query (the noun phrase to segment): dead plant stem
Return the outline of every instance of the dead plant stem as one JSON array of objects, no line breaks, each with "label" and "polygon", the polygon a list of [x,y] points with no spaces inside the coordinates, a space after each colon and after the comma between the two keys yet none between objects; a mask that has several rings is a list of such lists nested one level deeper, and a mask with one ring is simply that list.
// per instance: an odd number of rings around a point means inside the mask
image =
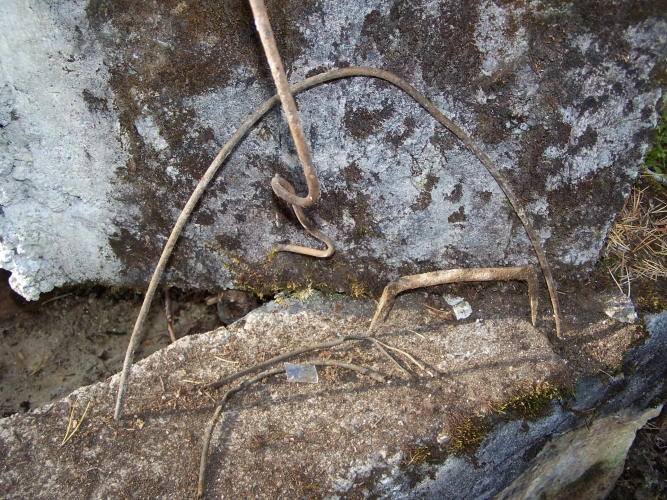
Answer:
[{"label": "dead plant stem", "polygon": [[[280,367],[260,373],[242,382],[235,388],[230,390],[225,394],[220,403],[216,408],[212,417],[208,423],[204,435],[202,453],[200,461],[198,488],[198,498],[202,498],[203,494],[208,457],[209,448],[215,426],[224,407],[228,403],[232,396],[251,385],[268,377],[285,372],[285,367]],[[335,366],[354,371],[370,377],[378,382],[385,383],[385,379],[380,373],[366,367],[335,360],[325,360],[315,359],[304,362],[316,366]]]},{"label": "dead plant stem", "polygon": [[165,310],[167,325],[167,327],[170,337],[172,343],[177,341],[178,338],[173,327],[173,318],[172,303],[170,295],[169,287],[165,285],[164,289],[165,299]]},{"label": "dead plant stem", "polygon": [[319,200],[319,182],[296,105],[281,60],[263,0],[250,0],[255,22],[283,108],[293,138],[308,187],[308,194],[303,199],[297,196],[292,186],[288,181],[276,174],[270,183],[276,195],[291,204],[299,221],[309,234],[325,243],[327,247],[325,251],[302,246],[278,244],[274,247],[273,251],[286,251],[321,258],[330,257],[335,252],[332,240],[317,229],[304,214],[302,208],[312,206]]},{"label": "dead plant stem", "polygon": [[488,268],[444,270],[402,277],[388,284],[385,288],[368,330],[369,334],[381,323],[386,319],[394,303],[396,296],[404,291],[431,286],[459,282],[501,281],[516,280],[527,281],[531,310],[531,319],[534,326],[536,322],[539,290],[539,284],[534,266],[529,264],[524,266],[501,268]]},{"label": "dead plant stem", "polygon": [[263,372],[251,378],[244,381],[235,388],[230,390],[226,393],[218,406],[217,406],[213,416],[207,425],[204,436],[203,449],[200,462],[200,466],[198,488],[198,497],[203,496],[203,491],[207,462],[208,452],[213,431],[218,418],[223,408],[233,395],[239,392],[250,385],[270,376],[284,372],[286,368],[282,367]]},{"label": "dead plant stem", "polygon": [[82,424],[89,409],[91,403],[88,402],[84,411],[79,421],[73,430],[69,433],[71,427],[74,410],[74,406],[72,407],[72,411],[70,416],[70,420],[66,434],[61,446],[64,446],[74,435],[78,431]]},{"label": "dead plant stem", "polygon": [[[258,364],[254,365],[222,379],[218,381],[210,383],[200,387],[204,389],[216,389],[230,383],[239,378],[252,373],[263,370],[278,363],[286,361],[298,355],[319,350],[328,349],[338,346],[346,342],[353,341],[369,341],[378,346],[377,340],[366,336],[347,336],[335,340],[303,347],[280,355]],[[385,355],[396,364],[394,359],[384,350]]]},{"label": "dead plant stem", "polygon": [[412,355],[405,351],[395,347],[389,345],[379,341],[377,341],[379,344],[386,348],[399,353],[403,355],[411,361],[417,366],[421,369],[425,371],[425,367],[422,363],[415,359]]}]

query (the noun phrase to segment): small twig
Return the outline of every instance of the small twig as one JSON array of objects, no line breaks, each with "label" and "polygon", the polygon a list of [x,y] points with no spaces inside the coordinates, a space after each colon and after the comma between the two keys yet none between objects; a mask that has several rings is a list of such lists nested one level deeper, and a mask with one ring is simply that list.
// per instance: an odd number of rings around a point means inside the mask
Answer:
[{"label": "small twig", "polygon": [[486,281],[497,281],[520,280],[527,281],[531,310],[532,325],[536,324],[539,288],[539,284],[534,266],[528,265],[519,267],[496,268],[460,269],[446,270],[402,277],[388,284],[385,288],[368,331],[368,335],[381,323],[385,321],[391,310],[397,295],[407,290],[450,283],[471,281],[475,282]]},{"label": "small twig", "polygon": [[[91,403],[89,401],[81,417],[81,418],[76,426],[69,435],[66,434],[65,438],[62,443],[61,446],[65,445],[73,436],[79,429],[81,426],[84,420],[89,408]],[[70,423],[71,425],[72,419],[71,421],[72,418],[74,407],[72,409],[72,414],[70,417]],[[68,431],[70,427],[71,426],[69,424],[68,427]]]},{"label": "small twig", "polygon": [[329,359],[325,360],[315,359],[307,361],[303,363],[315,366],[336,366],[358,372],[371,378],[381,383],[386,383],[386,380],[384,376],[378,372],[369,368],[336,360],[331,360]]},{"label": "small twig", "polygon": [[[232,396],[251,385],[261,380],[270,376],[285,372],[285,367],[280,367],[264,372],[244,381],[235,388],[228,391],[225,395],[220,403],[216,408],[212,417],[205,430],[202,453],[200,461],[200,465],[198,487],[198,498],[203,497],[204,484],[208,458],[208,453],[213,432],[215,426],[224,406],[228,403]],[[386,383],[385,379],[380,373],[368,368],[335,360],[324,360],[316,359],[305,362],[312,365],[319,366],[336,366],[355,371],[367,376],[381,383]]]},{"label": "small twig", "polygon": [[385,345],[374,339],[371,339],[375,347],[394,365],[401,371],[409,377],[407,378],[413,379],[414,375],[400,364],[400,363],[384,349],[383,345]]},{"label": "small twig", "polygon": [[172,343],[177,341],[178,338],[173,327],[173,321],[172,302],[170,296],[169,289],[168,285],[164,287],[165,301],[165,311],[167,323],[167,327],[170,337]]},{"label": "small twig", "polygon": [[378,341],[379,344],[386,348],[399,353],[405,356],[406,357],[422,370],[426,371],[425,366],[411,355],[407,352],[396,347],[391,346],[382,342]]}]

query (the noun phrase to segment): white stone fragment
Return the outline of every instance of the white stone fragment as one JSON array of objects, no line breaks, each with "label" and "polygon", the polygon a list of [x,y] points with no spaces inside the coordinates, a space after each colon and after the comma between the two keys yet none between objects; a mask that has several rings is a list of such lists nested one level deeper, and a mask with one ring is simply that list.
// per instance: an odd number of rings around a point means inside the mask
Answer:
[{"label": "white stone fragment", "polygon": [[462,298],[458,297],[448,294],[443,294],[443,298],[452,308],[456,316],[456,319],[459,320],[468,318],[472,313],[472,308],[469,303]]},{"label": "white stone fragment", "polygon": [[623,323],[628,323],[632,324],[636,322],[637,316],[633,303],[628,297],[622,294],[610,296],[604,301],[604,311],[606,315],[613,319]]}]

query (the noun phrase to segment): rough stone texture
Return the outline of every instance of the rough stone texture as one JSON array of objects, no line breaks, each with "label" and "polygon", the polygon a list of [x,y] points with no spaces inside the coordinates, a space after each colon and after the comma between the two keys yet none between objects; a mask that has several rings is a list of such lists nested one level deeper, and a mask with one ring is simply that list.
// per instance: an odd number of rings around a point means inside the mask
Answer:
[{"label": "rough stone texture", "polygon": [[[559,384],[567,367],[554,353],[546,338],[525,319],[491,319],[450,328],[444,322],[424,318],[421,293],[400,299],[380,340],[408,351],[426,364],[426,371],[418,370],[419,379],[407,380],[373,348],[356,342],[330,352],[311,354],[300,359],[331,357],[367,366],[392,375],[387,385],[334,368],[320,369],[320,384],[288,384],[282,375],[241,393],[225,410],[213,438],[207,492],[208,498],[247,498],[253,493],[285,498],[296,490],[316,483],[322,492],[345,493],[374,472],[383,477],[380,489],[393,490],[404,481],[402,469],[410,451],[425,443],[447,442],[459,417],[488,412],[492,402],[505,400],[520,389],[545,380]],[[239,369],[305,344],[325,341],[340,335],[364,334],[375,305],[369,300],[316,296],[303,303],[293,299],[266,304],[235,324],[207,334],[186,337],[133,366],[124,422],[109,422],[119,377],[80,390],[49,407],[0,421],[0,448],[6,459],[0,474],[0,495],[5,498],[45,495],[51,498],[68,497],[79,488],[91,498],[115,497],[125,491],[134,498],[188,498],[196,481],[203,429],[222,391],[190,391],[191,381],[214,381]],[[77,416],[89,400],[93,405],[73,445],[59,449],[74,399],[79,401]],[[85,462],[104,471],[106,479],[76,478],[76,468]],[[31,464],[53,464],[25,471],[24,444],[30,448]],[[418,336],[407,330],[419,328]]]},{"label": "rough stone texture", "polygon": [[611,416],[598,419],[588,426],[571,431],[553,440],[541,451],[528,471],[518,478],[496,498],[500,500],[525,500],[534,498],[538,495],[542,498],[554,499],[579,498],[590,500],[604,500],[611,491],[623,470],[626,456],[638,430],[649,420],[659,415],[661,407],[639,411],[626,409]]},{"label": "rough stone texture", "polygon": [[[489,499],[500,493],[533,464],[540,452],[574,429],[596,428],[602,423],[655,406],[657,398],[664,397],[667,341],[667,312],[645,318],[650,336],[624,358],[622,372],[612,379],[597,372],[580,380],[571,399],[548,403],[546,415],[530,420],[501,419],[491,430],[473,455],[456,456],[448,452],[456,428],[470,415],[489,412],[493,405],[543,379],[557,380],[566,375],[564,362],[555,355],[546,339],[525,320],[513,318],[485,319],[451,327],[424,314],[422,293],[401,296],[379,338],[412,353],[428,367],[410,382],[391,367],[376,351],[355,344],[334,350],[332,357],[370,366],[391,375],[391,383],[382,384],[335,369],[320,370],[319,384],[287,384],[282,376],[252,387],[231,400],[213,434],[205,498],[293,497],[356,498],[367,495],[385,498],[430,498]],[[0,420],[0,494],[4,498],[106,498],[126,495],[133,498],[193,498],[203,430],[222,392],[193,390],[192,381],[211,381],[291,348],[341,335],[363,333],[375,306],[371,301],[317,295],[302,303],[293,299],[266,304],[231,326],[206,334],[186,337],[135,365],[123,421],[110,420],[119,376],[79,390],[62,400],[35,411]],[[68,444],[60,447],[75,402],[74,419],[79,420],[87,402],[92,403],[82,425]],[[411,464],[419,449],[427,449],[435,463]]]},{"label": "rough stone texture", "polygon": [[[667,351],[667,311],[658,314],[646,315],[645,319],[649,335],[644,344],[629,351],[623,360],[623,373],[619,376],[605,380],[598,374],[582,377],[577,381],[574,400],[565,407],[555,403],[553,414],[530,423],[517,421],[498,426],[484,441],[472,461],[449,458],[439,469],[435,477],[424,481],[408,494],[406,498],[421,499],[432,498],[489,499],[501,494],[521,473],[527,470],[536,456],[550,440],[591,423],[596,418],[616,416],[630,408],[638,412],[647,408],[657,406],[663,401],[667,383],[667,368],[663,361]],[[527,490],[514,491],[519,496]],[[582,468],[579,472],[583,474],[587,471]]]},{"label": "rough stone texture", "polygon": [[[12,271],[12,287],[30,299],[60,283],[91,280],[138,285],[146,284],[172,225],[200,175],[237,126],[273,89],[245,0],[146,1],[98,0],[65,2],[28,0],[0,5],[0,188],[2,215],[0,266]],[[351,65],[370,65],[393,71],[415,85],[468,132],[494,160],[523,201],[559,277],[585,275],[596,260],[608,228],[630,188],[656,120],[655,106],[666,78],[667,14],[660,0],[558,2],[419,0],[414,2],[281,0],[267,2],[289,78],[293,82],[325,70]],[[479,161],[410,99],[385,83],[357,78],[325,85],[296,97],[323,187],[321,202],[308,213],[336,243],[338,253],[326,262],[282,253],[267,263],[267,253],[277,241],[313,244],[286,206],[273,195],[268,182],[277,171],[303,192],[304,184],[286,124],[279,111],[272,111],[234,152],[198,207],[173,258],[168,281],[189,287],[212,288],[233,284],[269,288],[309,280],[335,290],[377,289],[399,274],[450,267],[522,264],[535,258],[522,226]]]}]

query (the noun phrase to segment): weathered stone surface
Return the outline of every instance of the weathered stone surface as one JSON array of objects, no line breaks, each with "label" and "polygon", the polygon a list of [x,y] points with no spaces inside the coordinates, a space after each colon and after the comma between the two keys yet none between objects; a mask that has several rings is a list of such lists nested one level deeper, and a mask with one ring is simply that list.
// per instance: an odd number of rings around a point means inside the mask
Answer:
[{"label": "weathered stone surface", "polygon": [[[321,369],[319,384],[287,384],[283,375],[249,389],[233,400],[223,416],[213,437],[207,491],[209,498],[247,498],[251,492],[285,498],[300,484],[302,488],[314,483],[323,491],[346,493],[359,479],[377,471],[389,493],[405,480],[402,469],[410,451],[427,442],[443,441],[453,434],[457,416],[489,412],[491,402],[504,400],[520,389],[548,379],[556,385],[565,374],[566,364],[554,354],[546,338],[525,319],[491,319],[450,328],[424,314],[421,294],[400,298],[380,339],[409,352],[427,366],[418,372],[419,379],[407,380],[375,349],[358,343],[300,358],[330,357],[371,367],[392,377],[386,385],[334,368]],[[55,499],[75,492],[77,463],[85,460],[107,477],[103,481],[82,477],[79,486],[95,499],[113,497],[127,489],[133,498],[184,498],[196,483],[203,428],[210,417],[220,392],[189,391],[190,381],[214,381],[239,369],[305,344],[321,342],[338,336],[364,334],[375,305],[370,301],[317,295],[302,303],[294,299],[266,304],[229,328],[182,339],[134,366],[124,422],[109,422],[119,376],[78,391],[50,407],[0,421],[0,438],[5,466],[0,472],[0,494],[4,498],[32,496],[38,491]],[[68,447],[59,448],[67,425],[69,407],[78,399],[78,416],[89,401],[92,405],[79,434]],[[39,471],[20,459],[28,445]],[[407,330],[419,328],[418,336]]]},{"label": "weathered stone surface", "polygon": [[604,500],[613,488],[617,479],[622,472],[628,450],[634,440],[636,431],[648,421],[660,413],[661,407],[641,411],[626,409],[613,415],[596,420],[588,426],[571,431],[553,440],[540,452],[532,466],[497,497],[498,500],[543,498],[549,499],[582,498],[593,500]]},{"label": "weathered stone surface", "polygon": [[[243,119],[274,91],[245,0],[141,2],[115,0],[3,2],[0,8],[0,185],[2,216],[0,265],[12,271],[12,287],[30,299],[60,283],[90,280],[139,285],[146,284],[170,229],[201,173]],[[656,118],[655,107],[666,72],[667,14],[661,1],[509,2],[440,0],[411,2],[362,0],[309,2],[282,0],[267,4],[291,82],[326,70],[351,65],[368,65],[390,70],[412,82],[469,133],[497,164],[522,199],[559,277],[585,274],[595,262],[607,230],[632,183]],[[332,289],[377,288],[399,274],[450,267],[521,264],[535,259],[522,226],[479,161],[409,98],[383,82],[357,78],[324,85],[296,97],[323,187],[321,202],[308,213],[337,244],[337,255],[325,262],[282,253],[267,263],[267,253],[277,241],[314,244],[269,187],[270,177],[279,172],[303,192],[303,180],[286,124],[279,111],[272,111],[233,153],[202,200],[173,257],[168,281],[189,287],[214,288],[234,283],[270,287],[307,279]]]},{"label": "weathered stone surface", "polygon": [[[518,477],[532,466],[535,458],[549,442],[591,423],[595,419],[588,414],[594,413],[599,418],[618,416],[624,413],[638,413],[644,409],[657,406],[664,400],[664,392],[667,387],[667,367],[662,360],[667,353],[667,311],[658,314],[646,315],[645,319],[649,335],[644,344],[629,351],[623,360],[623,375],[604,380],[599,374],[583,377],[577,381],[574,399],[568,406],[553,404],[553,414],[529,423],[517,421],[498,426],[484,441],[472,460],[448,458],[440,468],[434,478],[425,480],[404,497],[415,499],[437,498],[478,499],[488,499],[500,495]],[[547,489],[533,492],[537,497]],[[519,495],[527,490],[523,489],[513,493]],[[551,476],[557,481],[565,476]],[[562,486],[566,486],[567,481],[563,480]]]},{"label": "weathered stone surface", "polygon": [[[423,314],[422,293],[401,296],[379,338],[412,353],[427,366],[417,379],[408,381],[377,352],[357,344],[337,349],[331,357],[363,364],[391,374],[391,383],[383,384],[333,369],[321,370],[319,384],[287,384],[282,377],[259,384],[231,399],[213,436],[205,498],[289,497],[302,497],[316,490],[321,496],[355,498],[367,492],[385,498],[429,498],[488,499],[502,492],[531,465],[548,443],[588,423],[596,430],[594,416],[603,419],[653,406],[666,387],[667,313],[645,318],[651,336],[626,356],[622,373],[613,378],[596,374],[579,383],[570,401],[552,400],[548,415],[532,420],[507,420],[494,427],[472,456],[456,456],[446,451],[456,428],[468,415],[489,412],[493,404],[536,382],[565,376],[564,362],[555,355],[546,339],[525,320],[513,318],[489,319],[451,327]],[[317,296],[302,303],[294,299],[266,304],[229,328],[184,338],[134,366],[124,421],[110,420],[118,377],[81,389],[58,402],[35,411],[0,420],[0,494],[4,498],[107,498],[127,495],[136,498],[193,498],[203,430],[221,393],[193,390],[192,381],[212,381],[249,365],[295,347],[341,335],[363,333],[375,306],[370,300]],[[92,404],[79,430],[65,446],[61,445],[75,401],[74,420],[79,420],[88,401]],[[441,464],[413,465],[416,451],[425,447]]]}]

